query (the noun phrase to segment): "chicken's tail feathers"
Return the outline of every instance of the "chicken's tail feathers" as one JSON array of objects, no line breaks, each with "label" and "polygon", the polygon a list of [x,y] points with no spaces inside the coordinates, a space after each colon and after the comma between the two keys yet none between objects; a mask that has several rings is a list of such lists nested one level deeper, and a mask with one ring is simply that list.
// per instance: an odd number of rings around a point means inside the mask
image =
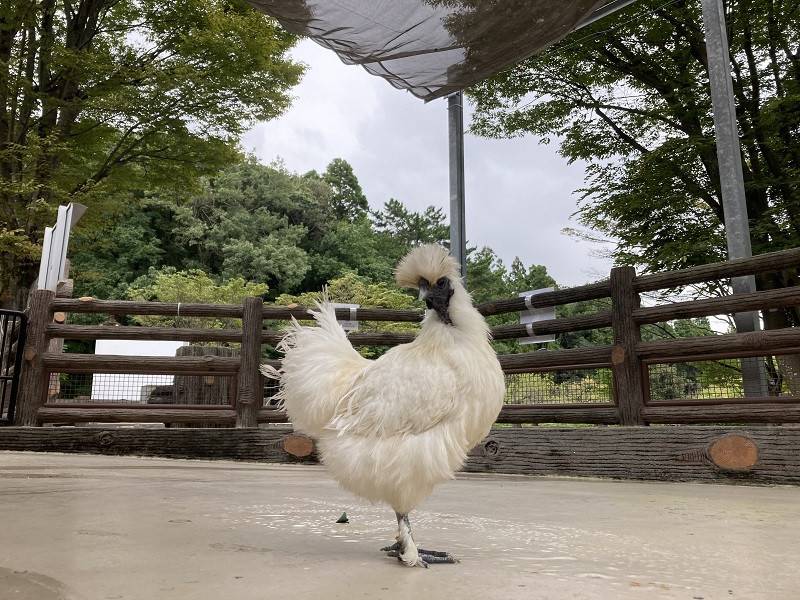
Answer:
[{"label": "chicken's tail feathers", "polygon": [[271,365],[267,364],[261,364],[259,369],[262,375],[263,375],[269,379],[280,380],[281,376],[281,372],[280,369],[276,368]]},{"label": "chicken's tail feathers", "polygon": [[260,373],[269,380],[277,381],[279,388],[276,393],[269,397],[269,402],[272,408],[276,410],[285,410],[284,391],[283,387],[280,382],[282,378],[283,372],[283,368],[277,368],[269,364],[262,363],[259,368]]},{"label": "chicken's tail feathers", "polygon": [[280,408],[285,408],[292,423],[298,430],[313,436],[319,434],[335,416],[336,408],[342,398],[347,394],[355,379],[370,362],[356,351],[336,318],[335,307],[328,301],[327,294],[323,292],[323,297],[309,313],[317,323],[317,327],[302,326],[295,319],[277,347],[285,355],[280,369],[262,363],[260,370],[267,378],[280,380],[280,390],[271,400]]}]

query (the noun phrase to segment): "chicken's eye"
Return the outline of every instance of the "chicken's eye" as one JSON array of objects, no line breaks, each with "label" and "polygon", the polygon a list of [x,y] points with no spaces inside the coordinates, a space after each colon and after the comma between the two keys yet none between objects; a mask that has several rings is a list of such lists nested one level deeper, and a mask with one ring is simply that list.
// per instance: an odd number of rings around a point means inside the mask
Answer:
[{"label": "chicken's eye", "polygon": [[446,284],[447,280],[445,277],[441,277],[436,283],[437,287],[442,287]]}]

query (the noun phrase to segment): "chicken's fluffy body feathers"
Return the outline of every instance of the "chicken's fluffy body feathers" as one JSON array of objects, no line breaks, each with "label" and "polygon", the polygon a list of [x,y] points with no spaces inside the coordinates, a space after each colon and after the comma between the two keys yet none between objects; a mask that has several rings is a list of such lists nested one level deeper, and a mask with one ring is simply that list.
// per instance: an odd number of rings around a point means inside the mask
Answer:
[{"label": "chicken's fluffy body feathers", "polygon": [[323,301],[313,313],[319,327],[304,327],[295,322],[281,344],[285,354],[280,374],[281,384],[280,398],[295,428],[316,439],[323,463],[343,487],[368,500],[385,502],[404,515],[430,494],[435,485],[448,479],[462,466],[467,452],[487,434],[502,405],[505,378],[489,343],[486,323],[472,305],[469,296],[458,281],[450,306],[454,325],[442,324],[430,310],[415,341],[392,348],[374,362],[359,355],[336,320],[333,306]]}]

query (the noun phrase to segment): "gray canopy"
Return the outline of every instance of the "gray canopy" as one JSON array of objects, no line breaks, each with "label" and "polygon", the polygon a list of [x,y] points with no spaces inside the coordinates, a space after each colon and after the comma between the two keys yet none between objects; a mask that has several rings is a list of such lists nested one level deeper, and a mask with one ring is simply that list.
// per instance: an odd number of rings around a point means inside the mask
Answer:
[{"label": "gray canopy", "polygon": [[397,88],[404,89],[427,101],[458,91],[532,55],[562,38],[597,14],[609,12],[606,7],[627,2],[603,0],[254,0],[247,1],[256,8],[278,19],[287,30],[310,38],[335,52],[346,64],[360,64],[370,73],[384,78]]}]

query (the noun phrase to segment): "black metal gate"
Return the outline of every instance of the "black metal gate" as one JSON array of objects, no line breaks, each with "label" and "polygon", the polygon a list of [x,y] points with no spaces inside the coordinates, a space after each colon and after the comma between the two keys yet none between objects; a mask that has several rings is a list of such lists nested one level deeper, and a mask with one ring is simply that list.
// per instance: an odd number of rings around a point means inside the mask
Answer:
[{"label": "black metal gate", "polygon": [[25,314],[18,311],[0,310],[0,424],[13,424],[15,406],[22,363],[22,356],[26,333],[27,319]]}]

